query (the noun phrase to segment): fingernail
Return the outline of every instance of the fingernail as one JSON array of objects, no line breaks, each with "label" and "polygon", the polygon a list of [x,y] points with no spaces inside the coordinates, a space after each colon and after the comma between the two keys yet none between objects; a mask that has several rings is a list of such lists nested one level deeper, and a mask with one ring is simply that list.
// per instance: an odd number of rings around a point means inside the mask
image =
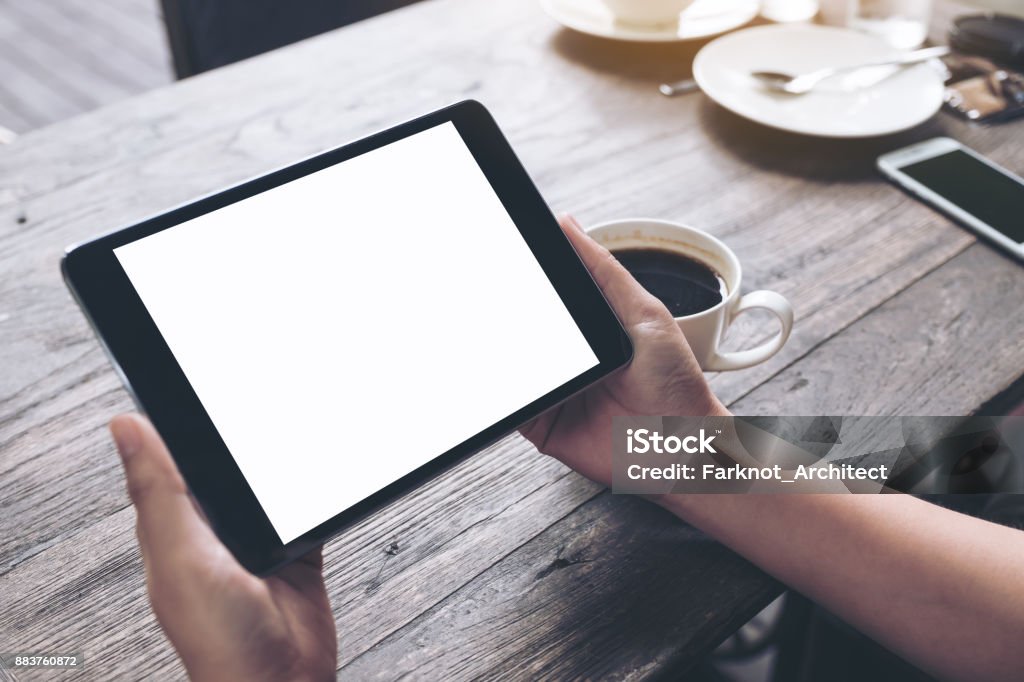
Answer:
[{"label": "fingernail", "polygon": [[141,445],[141,440],[135,420],[131,417],[123,416],[112,421],[110,425],[110,430],[116,446],[123,460],[137,453]]},{"label": "fingernail", "polygon": [[566,214],[566,217],[570,224],[579,232],[583,232],[583,228],[573,215],[569,214]]}]

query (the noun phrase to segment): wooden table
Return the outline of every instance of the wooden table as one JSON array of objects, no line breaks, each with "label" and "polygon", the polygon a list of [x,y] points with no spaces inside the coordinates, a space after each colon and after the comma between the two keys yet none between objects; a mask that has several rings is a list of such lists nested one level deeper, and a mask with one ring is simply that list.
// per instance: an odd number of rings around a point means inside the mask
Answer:
[{"label": "wooden table", "polygon": [[[1021,377],[1020,333],[1024,325],[1024,270],[880,179],[872,168],[877,153],[937,134],[954,135],[1017,172],[1024,170],[1024,122],[974,129],[944,114],[912,132],[881,140],[835,143],[775,133],[736,118],[697,94],[670,100],[655,92],[659,80],[686,75],[694,47],[640,47],[595,41],[561,29],[523,0],[433,0],[23,136],[0,157],[0,650],[69,649],[86,653],[85,678],[180,677],[183,671],[149,613],[128,502],[105,422],[132,405],[60,280],[57,263],[64,246],[460,98],[476,97],[491,108],[553,207],[573,210],[584,223],[636,214],[684,221],[723,237],[746,263],[746,288],[773,288],[791,299],[798,313],[793,337],[777,358],[754,369],[711,377],[714,389],[736,412],[747,414],[968,414]],[[779,585],[736,555],[643,501],[607,494],[512,436],[338,537],[327,548],[326,570],[340,634],[340,676],[354,679],[508,677],[640,678],[685,668],[776,595]],[[754,324],[740,324],[733,335],[737,345],[759,340]],[[383,552],[393,540],[402,548],[393,558]]]},{"label": "wooden table", "polygon": [[20,134],[172,82],[173,72],[158,0],[37,0],[30,2],[0,0],[0,125]]}]

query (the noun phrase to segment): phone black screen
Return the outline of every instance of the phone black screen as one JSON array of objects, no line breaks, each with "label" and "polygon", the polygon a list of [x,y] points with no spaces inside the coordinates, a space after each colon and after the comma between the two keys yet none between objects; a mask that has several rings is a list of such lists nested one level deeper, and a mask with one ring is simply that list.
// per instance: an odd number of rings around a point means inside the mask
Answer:
[{"label": "phone black screen", "polygon": [[962,150],[955,150],[944,154],[900,168],[902,172],[1016,242],[1024,244],[1024,184],[980,161]]}]

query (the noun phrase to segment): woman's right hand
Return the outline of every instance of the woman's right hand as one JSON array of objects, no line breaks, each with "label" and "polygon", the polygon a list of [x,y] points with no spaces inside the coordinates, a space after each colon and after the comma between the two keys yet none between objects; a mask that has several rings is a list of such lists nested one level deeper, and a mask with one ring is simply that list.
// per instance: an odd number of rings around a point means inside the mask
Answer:
[{"label": "woman's right hand", "polygon": [[570,215],[559,220],[561,226],[626,329],[634,346],[634,358],[628,366],[524,426],[521,431],[541,452],[553,456],[588,478],[606,485],[611,485],[612,416],[700,415],[727,415],[728,411],[713,394],[681,330],[664,304],[644,289],[608,250],[589,237]]}]

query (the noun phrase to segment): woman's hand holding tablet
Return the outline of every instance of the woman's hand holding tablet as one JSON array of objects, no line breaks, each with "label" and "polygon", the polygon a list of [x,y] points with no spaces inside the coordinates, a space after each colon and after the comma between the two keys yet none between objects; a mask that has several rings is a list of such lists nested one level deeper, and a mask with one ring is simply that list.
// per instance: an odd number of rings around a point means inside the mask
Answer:
[{"label": "woman's hand holding tablet", "polygon": [[323,578],[321,549],[317,548],[268,577],[260,579],[241,566],[216,537],[195,509],[182,479],[161,439],[147,420],[136,415],[121,415],[113,420],[110,427],[123,461],[129,493],[137,513],[138,538],[146,571],[147,589],[153,610],[193,681],[213,680],[334,680],[337,658],[337,641],[334,619]]},{"label": "woman's hand holding tablet", "polygon": [[65,277],[140,407],[149,415],[218,536],[245,568],[264,574],[306,554],[344,527],[629,362],[629,339],[487,111],[475,102],[463,102],[68,250],[63,265]]},{"label": "woman's hand holding tablet", "polygon": [[[125,414],[112,422],[111,428],[123,460],[129,491],[138,513],[139,536],[153,609],[193,679],[236,677],[250,679],[318,679],[334,676],[336,647],[334,623],[324,588],[319,547],[265,579],[254,577],[218,541],[189,500],[185,486],[160,438],[144,418]],[[596,481],[609,483],[611,450],[610,414],[713,413],[725,410],[711,393],[679,328],[662,304],[645,291],[604,249],[582,232],[569,218],[561,226],[636,340],[636,360],[626,369],[585,390],[526,425],[522,431],[543,452],[553,455]],[[309,427],[306,421],[295,428]]]}]

